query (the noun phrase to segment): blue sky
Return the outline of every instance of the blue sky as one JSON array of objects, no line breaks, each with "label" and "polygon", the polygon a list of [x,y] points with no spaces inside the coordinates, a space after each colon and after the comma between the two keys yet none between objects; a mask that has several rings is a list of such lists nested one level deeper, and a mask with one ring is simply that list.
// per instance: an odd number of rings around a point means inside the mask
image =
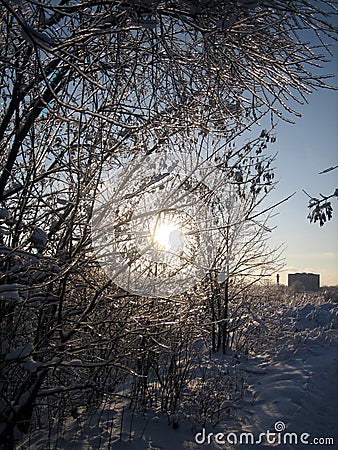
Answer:
[{"label": "blue sky", "polygon": [[[338,285],[338,198],[332,198],[332,204],[334,211],[332,220],[321,227],[317,224],[310,224],[307,218],[308,210],[307,206],[308,200],[302,189],[317,197],[319,193],[326,195],[333,193],[338,184],[338,169],[326,174],[318,175],[320,171],[338,164],[338,92],[331,90],[321,90],[312,94],[309,99],[309,104],[299,107],[298,111],[302,114],[301,118],[296,119],[296,124],[280,123],[277,128],[277,141],[271,149],[279,152],[276,161],[276,178],[280,181],[275,190],[269,197],[269,203],[277,202],[296,191],[295,196],[276,209],[277,215],[270,223],[278,227],[271,233],[271,244],[277,244],[285,241],[286,249],[284,254],[286,266],[285,271],[281,275],[281,283],[287,284],[287,273],[298,272],[313,272],[321,274],[321,285]],[[334,62],[329,64],[325,72],[338,74],[338,49],[336,45]],[[337,77],[330,82],[338,85]]]}]

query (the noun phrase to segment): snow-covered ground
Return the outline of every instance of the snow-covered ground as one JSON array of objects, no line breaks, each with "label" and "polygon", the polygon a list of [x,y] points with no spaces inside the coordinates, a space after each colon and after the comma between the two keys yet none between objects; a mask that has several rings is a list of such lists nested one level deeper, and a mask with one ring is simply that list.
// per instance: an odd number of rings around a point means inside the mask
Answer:
[{"label": "snow-covered ground", "polygon": [[[338,347],[337,330],[338,326],[337,305],[328,303],[320,305],[306,305],[301,308],[289,308],[282,306],[280,312],[280,317],[283,325],[275,347],[264,354],[259,354],[249,362],[250,366],[258,369],[256,374],[252,373],[249,380],[250,385],[245,401],[251,411],[250,415],[244,418],[241,430],[253,432],[256,436],[268,430],[275,432],[275,426],[279,429],[286,429],[281,434],[281,441],[284,445],[279,446],[284,449],[307,448],[310,443],[323,442],[323,440],[316,441],[315,438],[334,438],[335,445],[330,445],[328,440],[322,448],[338,448]],[[290,440],[283,441],[286,432],[298,434],[293,437],[293,445],[288,445]],[[252,448],[252,444],[248,446],[242,445],[234,448]],[[260,445],[259,448],[271,447],[271,445]],[[305,443],[301,444],[301,434]],[[250,407],[249,400],[250,394],[252,399]],[[307,432],[310,436],[303,435]]]},{"label": "snow-covered ground", "polygon": [[[103,405],[102,411],[91,418],[90,422],[81,425],[74,419],[63,437],[58,439],[57,448],[64,449],[104,449],[113,448],[117,450],[158,450],[195,449],[201,448],[228,449],[278,448],[285,449],[308,448],[309,444],[316,443],[315,438],[320,438],[318,448],[338,448],[338,334],[338,303],[308,304],[298,307],[273,303],[264,305],[266,319],[265,338],[248,359],[238,354],[235,369],[246,381],[245,397],[236,402],[227,420],[219,422],[216,426],[207,425],[205,430],[187,421],[180,421],[176,429],[168,425],[168,420],[163,414],[153,411],[146,414],[131,415],[127,408],[121,415],[123,403]],[[43,436],[40,441],[35,441],[34,448],[43,448]],[[322,439],[334,437],[334,445]],[[224,358],[216,355],[215,358]]]}]

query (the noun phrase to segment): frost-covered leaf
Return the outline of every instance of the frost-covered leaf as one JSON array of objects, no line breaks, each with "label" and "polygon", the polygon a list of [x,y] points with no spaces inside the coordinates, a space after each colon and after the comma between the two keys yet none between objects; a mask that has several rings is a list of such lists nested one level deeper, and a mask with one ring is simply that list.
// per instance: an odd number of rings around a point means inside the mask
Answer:
[{"label": "frost-covered leaf", "polygon": [[0,286],[0,298],[13,301],[20,302],[19,290],[24,288],[27,286],[16,284],[6,284]]},{"label": "frost-covered leaf", "polygon": [[11,184],[9,188],[4,191],[5,196],[6,195],[10,195],[11,193],[12,192],[16,190],[16,189],[20,189],[21,188],[21,184],[19,183],[14,183],[12,184]]},{"label": "frost-covered leaf", "polygon": [[13,406],[14,411],[18,412],[19,410],[25,406],[30,399],[31,395],[30,389],[27,390],[27,391],[22,394],[16,404],[14,405]]},{"label": "frost-covered leaf", "polygon": [[58,203],[62,205],[67,205],[68,201],[65,199],[58,197],[57,199],[57,203]]},{"label": "frost-covered leaf", "polygon": [[13,291],[26,288],[26,286],[21,284],[2,284],[4,285],[0,285],[0,293],[4,292],[5,291]]},{"label": "frost-covered leaf", "polygon": [[40,306],[41,304],[54,303],[59,301],[59,297],[52,295],[47,295],[49,296],[43,295],[35,295],[31,297],[30,297],[25,304],[25,306],[34,307]]},{"label": "frost-covered leaf", "polygon": [[0,226],[0,234],[3,235],[9,235],[10,233],[10,231],[6,228]]},{"label": "frost-covered leaf", "polygon": [[25,358],[30,355],[33,349],[33,347],[31,343],[29,343],[25,345],[17,348],[13,350],[5,356],[5,361],[11,361],[13,360]]},{"label": "frost-covered leaf", "polygon": [[156,28],[157,24],[157,21],[152,19],[142,18],[138,18],[137,20],[133,20],[129,23],[134,26],[139,26],[143,28],[152,29]]},{"label": "frost-covered leaf", "polygon": [[223,283],[226,279],[227,277],[225,273],[224,272],[220,272],[218,275],[217,281],[219,282],[217,283]]},{"label": "frost-covered leaf", "polygon": [[240,183],[243,182],[243,176],[241,171],[236,171],[235,174],[235,180]]},{"label": "frost-covered leaf", "polygon": [[40,366],[40,363],[39,363],[35,361],[30,357],[25,361],[25,369],[30,372],[33,373],[35,373]]},{"label": "frost-covered leaf", "polygon": [[9,341],[6,339],[2,341],[0,345],[0,350],[1,354],[6,354],[8,351],[10,347],[9,346]]},{"label": "frost-covered leaf", "polygon": [[82,365],[82,361],[79,359],[74,359],[70,361],[68,361],[70,362],[66,364],[68,365],[76,366],[80,366]]},{"label": "frost-covered leaf", "polygon": [[5,220],[9,217],[10,213],[9,213],[8,209],[4,208],[0,208],[0,220]]},{"label": "frost-covered leaf", "polygon": [[30,238],[30,240],[38,249],[42,249],[45,248],[47,241],[47,233],[40,228],[36,227],[33,232]]}]

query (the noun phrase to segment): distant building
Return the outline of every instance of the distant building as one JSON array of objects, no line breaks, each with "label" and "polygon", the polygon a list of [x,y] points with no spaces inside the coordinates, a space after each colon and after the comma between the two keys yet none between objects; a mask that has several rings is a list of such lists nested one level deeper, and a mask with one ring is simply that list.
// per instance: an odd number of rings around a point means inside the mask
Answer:
[{"label": "distant building", "polygon": [[288,274],[288,286],[290,287],[292,286],[299,291],[315,291],[319,290],[320,286],[320,275],[311,273],[296,273],[294,274]]}]

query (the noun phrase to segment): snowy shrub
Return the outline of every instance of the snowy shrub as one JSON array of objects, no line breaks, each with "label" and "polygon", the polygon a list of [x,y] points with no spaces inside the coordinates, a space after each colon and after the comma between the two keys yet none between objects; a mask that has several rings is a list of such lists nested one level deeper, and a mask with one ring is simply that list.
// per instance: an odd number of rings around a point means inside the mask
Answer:
[{"label": "snowy shrub", "polygon": [[236,365],[232,358],[218,357],[215,356],[209,357],[205,354],[204,358],[194,361],[194,374],[186,389],[183,413],[192,423],[195,428],[204,427],[207,425],[216,426],[219,422],[223,422],[236,416],[236,402],[243,397],[245,390],[245,376],[241,373],[236,371]]}]

